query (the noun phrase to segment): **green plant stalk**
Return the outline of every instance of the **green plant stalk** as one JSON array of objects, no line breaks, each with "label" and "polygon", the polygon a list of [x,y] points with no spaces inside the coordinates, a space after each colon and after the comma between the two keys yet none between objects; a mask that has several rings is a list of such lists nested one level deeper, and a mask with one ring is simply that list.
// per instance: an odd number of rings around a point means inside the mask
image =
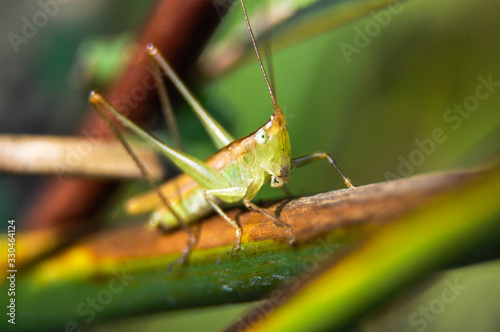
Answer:
[{"label": "green plant stalk", "polygon": [[[318,249],[313,243],[303,246],[295,251],[287,246],[284,241],[263,241],[244,244],[244,249],[237,257],[230,257],[231,246],[195,251],[188,266],[175,266],[172,271],[168,271],[169,264],[178,258],[177,254],[146,259],[139,257],[118,262],[111,260],[107,263],[96,265],[89,252],[79,249],[72,250],[55,259],[47,261],[29,273],[18,273],[16,300],[16,327],[25,330],[46,330],[70,328],[74,326],[84,329],[96,323],[115,318],[156,312],[160,311],[256,300],[260,299],[273,289],[283,285],[285,281],[303,269],[303,260],[316,252],[327,254],[338,251],[351,235],[341,232],[339,236],[330,237],[328,244]],[[8,285],[3,284],[2,294],[7,294]],[[6,327],[7,321],[3,320],[2,329]]]},{"label": "green plant stalk", "polygon": [[365,241],[357,248],[339,260],[312,282],[304,287],[260,324],[248,330],[257,331],[321,331],[326,329],[330,331],[339,331],[354,323],[382,301],[416,279],[475,248],[489,239],[497,238],[499,233],[500,209],[498,202],[500,195],[500,171],[484,181],[464,188],[439,200],[428,207],[384,226]]},{"label": "green plant stalk", "polygon": [[[242,250],[234,257],[229,257],[234,240],[234,230],[223,218],[215,216],[204,220],[199,227],[200,239],[188,266],[176,266],[173,271],[166,270],[186,245],[187,233],[180,231],[163,234],[148,229],[141,224],[105,230],[92,234],[59,253],[47,258],[36,265],[29,265],[29,257],[23,257],[27,248],[43,246],[44,241],[35,242],[36,237],[18,235],[17,250],[25,265],[16,274],[16,301],[17,327],[26,330],[58,329],[75,326],[86,328],[99,322],[152,312],[261,299],[269,292],[291,281],[307,280],[312,276],[313,270],[367,235],[378,230],[381,223],[387,222],[458,186],[479,176],[485,172],[470,171],[433,174],[326,193],[279,202],[266,209],[290,223],[298,240],[298,247],[287,246],[285,232],[258,213],[248,212],[238,215],[242,211],[237,209],[226,212],[239,221],[243,229]],[[0,291],[6,296],[9,285],[3,284]]]}]

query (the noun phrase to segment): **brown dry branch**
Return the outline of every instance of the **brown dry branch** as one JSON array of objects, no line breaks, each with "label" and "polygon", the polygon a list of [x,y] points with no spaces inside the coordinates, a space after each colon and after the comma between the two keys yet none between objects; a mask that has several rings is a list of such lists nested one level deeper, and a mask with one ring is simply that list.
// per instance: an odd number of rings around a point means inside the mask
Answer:
[{"label": "brown dry branch", "polygon": [[[363,186],[351,189],[338,190],[274,203],[266,208],[270,213],[274,213],[291,225],[299,244],[308,241],[342,227],[367,224],[372,225],[387,222],[413,210],[436,197],[470,181],[478,177],[485,172],[479,171],[452,172],[432,174]],[[132,258],[158,256],[181,252],[186,245],[187,235],[182,229],[165,234],[149,230],[142,224],[107,230],[83,243],[83,248],[87,248],[97,260],[126,260]],[[238,220],[243,229],[243,243],[270,240],[286,243],[286,235],[283,229],[275,225],[264,216],[255,212],[244,212],[240,209],[234,209],[228,212],[229,216]],[[199,230],[200,238],[195,250],[208,249],[226,246],[230,249],[235,238],[234,229],[220,216],[212,216],[202,222]]]},{"label": "brown dry branch", "polygon": [[[230,210],[228,214],[239,221],[243,229],[242,248],[234,258],[229,256],[234,240],[234,228],[218,216],[207,217],[199,226],[200,240],[188,265],[167,272],[167,267],[186,245],[187,235],[182,229],[164,234],[148,229],[142,224],[109,229],[92,234],[29,269],[22,268],[24,279],[20,280],[18,301],[31,305],[19,307],[19,315],[28,319],[23,320],[24,329],[58,328],[72,320],[85,327],[89,322],[74,308],[80,308],[85,299],[103,293],[117,277],[126,281],[123,291],[113,294],[113,301],[91,323],[135,315],[177,309],[262,299],[266,294],[280,286],[293,275],[302,271],[318,249],[324,255],[315,255],[314,265],[324,261],[333,253],[339,254],[361,239],[391,225],[390,221],[433,201],[440,202],[468,189],[466,184],[487,176],[485,171],[465,171],[432,174],[286,200],[272,204],[266,209],[291,225],[298,240],[296,248],[288,247],[284,230],[276,226],[264,216],[254,212],[244,212],[240,209]],[[40,248],[51,235],[36,236],[35,232],[17,234],[18,255],[16,262],[28,263],[27,253],[34,257],[33,251],[22,248]],[[493,185],[498,185],[498,176],[491,177]],[[416,236],[413,241],[418,243],[423,239]],[[400,242],[407,239],[396,235]],[[51,305],[47,306],[47,298],[51,299]],[[55,307],[58,314],[52,314]],[[444,228],[453,230],[452,226]]]},{"label": "brown dry branch", "polygon": [[[99,144],[93,144],[86,138],[25,135],[0,135],[0,171],[23,174],[39,174],[54,175],[61,181],[69,176],[77,176],[115,178],[142,178],[142,174],[130,157],[118,142],[103,142]],[[153,150],[142,147],[134,146],[134,150],[155,179],[164,178],[164,172],[157,154]]]},{"label": "brown dry branch", "polygon": [[[390,221],[421,206],[436,197],[480,176],[484,171],[463,171],[459,172],[440,173],[418,176],[411,178],[367,185],[351,189],[345,189],[292,199],[284,200],[267,206],[265,210],[275,214],[290,224],[299,244],[306,242],[339,228],[362,225],[374,225]],[[150,229],[145,222],[103,230],[93,234],[77,245],[78,249],[85,249],[95,261],[96,267],[101,262],[111,260],[115,262],[178,254],[185,248],[188,236],[184,230],[180,229],[166,233]],[[75,223],[70,221],[66,223],[66,228],[55,227],[51,229],[33,230],[22,234],[24,240],[20,240],[30,250],[22,250],[26,254],[19,257],[18,264],[25,265],[56,249],[59,242],[69,243],[79,230],[72,227]],[[277,241],[285,247],[287,242],[285,231],[259,213],[246,211],[241,207],[226,212],[230,217],[238,220],[243,230],[242,244],[268,240]],[[213,215],[200,222],[196,228],[200,239],[194,251],[199,250],[227,247],[228,254],[235,239],[235,229],[218,215]]]}]

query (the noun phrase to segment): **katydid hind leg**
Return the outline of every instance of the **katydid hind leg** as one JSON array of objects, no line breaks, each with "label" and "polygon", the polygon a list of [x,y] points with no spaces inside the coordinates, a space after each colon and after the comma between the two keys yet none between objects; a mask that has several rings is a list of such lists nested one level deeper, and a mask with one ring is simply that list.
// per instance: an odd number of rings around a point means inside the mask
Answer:
[{"label": "katydid hind leg", "polygon": [[221,188],[226,187],[229,185],[224,176],[216,171],[200,159],[191,156],[166,144],[143,129],[122,114],[100,95],[92,91],[90,99],[93,105],[107,109],[116,119],[120,121],[122,125],[130,129],[147,141],[156,149],[160,152],[164,154],[183,171],[188,174],[198,183],[202,186],[208,189]]},{"label": "katydid hind leg", "polygon": [[182,265],[187,261],[198,240],[197,236],[175,211],[167,198],[160,189],[157,183],[150,173],[138,157],[131,147],[118,130],[104,111],[102,107],[106,107],[106,104],[102,103],[103,97],[92,91],[90,95],[90,100],[99,114],[103,119],[138,167],[143,175],[160,198],[162,203],[172,214],[177,220],[178,224],[188,233],[189,238],[186,246],[181,253],[177,262]]},{"label": "katydid hind leg", "polygon": [[[153,73],[154,78],[157,83],[157,89],[162,111],[167,127],[172,139],[174,147],[180,151],[184,151],[181,137],[178,124],[169,94],[165,83],[162,77],[161,69],[155,61]],[[181,197],[181,205],[182,203],[182,196],[179,188],[177,191],[179,197]]]},{"label": "katydid hind leg", "polygon": [[157,88],[158,94],[160,101],[162,111],[170,134],[171,134],[174,145],[174,147],[183,152],[183,147],[179,129],[176,118],[170,98],[165,84],[161,76],[161,71],[159,65],[155,63],[155,67],[153,71],[155,81],[158,83]]},{"label": "katydid hind leg", "polygon": [[[107,118],[103,109],[107,110],[126,127],[133,130],[137,134],[151,143],[157,149],[168,157],[182,170],[189,175],[199,184],[203,187],[209,189],[227,188],[230,185],[223,175],[218,172],[202,161],[170,146],[162,142],[138,126],[123,115],[99,94],[92,92],[90,98],[91,102],[99,112]],[[189,242],[179,258],[178,262],[182,264],[187,261],[192,250],[197,242],[197,238],[193,232],[182,219],[176,216],[178,222],[189,234]],[[175,211],[164,196],[154,181],[149,182],[162,199],[163,203],[172,213],[175,217]],[[241,237],[241,230],[238,231],[238,241]],[[138,168],[143,164],[138,161]],[[147,171],[144,170],[145,177],[147,178]],[[130,154],[134,159],[134,154]]]},{"label": "katydid hind leg", "polygon": [[318,152],[295,158],[291,159],[292,165],[292,172],[296,168],[301,167],[316,161],[325,159],[330,165],[334,167],[334,168],[341,177],[345,183],[348,188],[356,188],[351,181],[341,170],[334,159],[331,155],[325,152]]},{"label": "katydid hind leg", "polygon": [[205,109],[192,93],[185,85],[165,58],[161,54],[154,45],[150,44],[147,47],[150,54],[168,77],[191,107],[199,119],[215,145],[219,149],[231,143],[235,140]]}]

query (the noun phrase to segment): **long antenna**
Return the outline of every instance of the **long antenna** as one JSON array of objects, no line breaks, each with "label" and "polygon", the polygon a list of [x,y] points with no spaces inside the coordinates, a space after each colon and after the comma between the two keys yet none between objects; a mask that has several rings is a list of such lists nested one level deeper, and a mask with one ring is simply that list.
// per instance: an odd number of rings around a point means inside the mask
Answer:
[{"label": "long antenna", "polygon": [[254,34],[249,20],[245,5],[243,0],[240,0],[240,1],[243,11],[246,23],[252,42],[258,61],[262,72],[269,92],[271,97],[272,102],[274,107],[275,113],[280,111],[273,91],[267,75],[265,70],[261,56],[255,40]]}]

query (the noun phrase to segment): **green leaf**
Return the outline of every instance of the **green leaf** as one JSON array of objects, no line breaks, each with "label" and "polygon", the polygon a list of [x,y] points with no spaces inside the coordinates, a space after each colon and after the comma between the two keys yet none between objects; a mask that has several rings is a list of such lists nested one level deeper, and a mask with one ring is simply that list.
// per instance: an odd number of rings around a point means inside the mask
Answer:
[{"label": "green leaf", "polygon": [[[400,1],[388,0],[325,0],[291,1],[286,0],[282,1],[273,1],[270,8],[260,9],[261,13],[252,13],[252,24],[258,43],[267,44],[272,38],[272,46],[275,51],[314,37],[359,19],[371,13],[376,17],[380,30],[380,25],[384,27],[390,23],[393,15],[397,14],[402,10]],[[200,66],[206,77],[215,77],[223,74],[238,65],[255,57],[253,47],[247,35],[246,27],[240,25],[227,37],[214,46],[211,51],[202,57]],[[271,20],[268,27],[266,23],[256,21],[263,16]],[[381,9],[385,11],[382,15],[375,13]]]},{"label": "green leaf", "polygon": [[[369,235],[391,237],[391,241],[377,245],[364,245],[365,265],[338,275],[336,282],[353,285],[368,271],[377,277],[376,282],[383,281],[396,286],[397,276],[403,271],[405,277],[414,276],[415,269],[426,267],[426,256],[417,256],[422,260],[410,268],[406,259],[418,249],[424,255],[426,246],[435,245],[440,239],[442,247],[450,243],[458,246],[453,237],[445,237],[447,233],[461,234],[462,228],[449,228],[448,222],[439,226],[426,220],[425,226],[433,225],[436,230],[424,230],[431,235],[425,237],[403,238],[407,233],[418,234],[423,226],[418,221],[398,222],[379,229],[380,225],[412,210],[431,200],[438,199],[436,207],[441,214],[448,214],[447,206],[449,198],[438,198],[480,175],[477,171],[436,174],[326,193],[276,203],[268,207],[268,211],[276,214],[291,225],[298,242],[296,249],[287,245],[285,232],[260,214],[236,209],[229,212],[229,216],[238,219],[243,228],[242,249],[234,258],[230,256],[235,234],[234,229],[222,218],[214,216],[203,221],[199,230],[200,238],[188,266],[175,266],[171,272],[167,268],[178,256],[186,244],[187,236],[182,230],[165,234],[151,230],[141,224],[105,230],[89,236],[33,266],[20,269],[16,276],[16,298],[18,320],[16,326],[26,330],[61,329],[70,321],[84,329],[95,323],[129,316],[168,310],[257,300],[286,283],[299,284],[311,276],[312,271]],[[459,214],[469,206],[465,204],[448,218],[483,217],[493,210],[487,203],[494,200],[477,197],[474,201],[482,213]],[[496,195],[499,176],[489,179],[488,186],[481,184],[470,190],[471,195],[480,189],[485,194]],[[42,247],[43,243],[25,242],[23,234],[19,232],[17,245],[20,261],[27,247],[34,245]],[[396,240],[406,243],[393,258],[388,254],[384,264],[380,263],[379,255],[392,249]],[[363,297],[361,304],[376,298],[365,295],[364,288],[341,287],[335,290],[352,291],[356,296]],[[468,218],[473,224],[467,224],[459,218],[464,227],[474,230],[481,227],[481,220]],[[466,194],[452,195],[462,203]],[[7,295],[8,282],[0,291]],[[391,271],[395,264],[400,268]],[[320,289],[320,293],[329,293]]]},{"label": "green leaf", "polygon": [[254,331],[342,331],[353,325],[388,298],[427,273],[441,268],[472,251],[495,242],[500,233],[500,206],[497,201],[500,196],[500,173],[498,169],[493,176],[463,188],[434,202],[429,206],[382,227],[351,251],[335,261],[312,281],[300,289],[283,304],[274,310],[271,315],[255,326],[250,325],[248,329]]}]

